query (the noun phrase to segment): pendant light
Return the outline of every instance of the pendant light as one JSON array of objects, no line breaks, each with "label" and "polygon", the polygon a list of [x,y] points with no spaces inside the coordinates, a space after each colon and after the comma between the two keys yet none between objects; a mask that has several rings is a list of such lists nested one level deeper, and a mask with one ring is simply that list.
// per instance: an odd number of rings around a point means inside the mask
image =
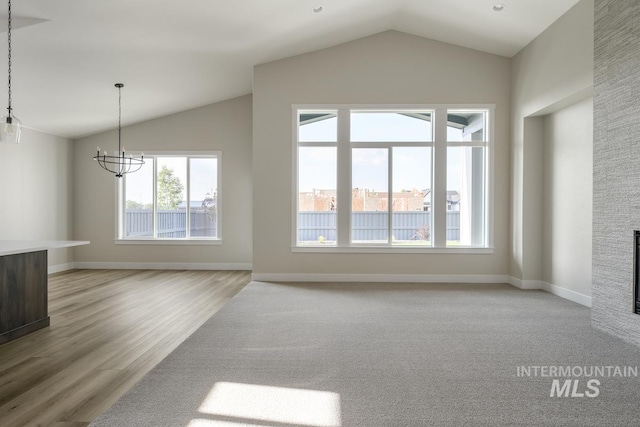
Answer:
[{"label": "pendant light", "polygon": [[12,28],[11,5],[11,0],[8,0],[8,32],[7,30],[8,49],[8,111],[7,115],[0,118],[0,141],[11,143],[19,143],[22,129],[22,124],[20,120],[13,115],[12,106],[11,68],[12,64],[12,55],[11,34]]},{"label": "pendant light", "polygon": [[119,98],[118,107],[119,105],[118,130],[118,154],[114,156],[108,155],[106,150],[101,156],[100,151],[100,147],[97,147],[97,155],[93,159],[97,161],[101,167],[109,172],[114,173],[117,178],[121,178],[125,174],[138,171],[144,164],[144,156],[143,152],[140,158],[136,158],[130,155],[127,157],[124,150],[121,146],[121,90],[124,84],[120,83],[116,83],[114,87],[118,88]]}]

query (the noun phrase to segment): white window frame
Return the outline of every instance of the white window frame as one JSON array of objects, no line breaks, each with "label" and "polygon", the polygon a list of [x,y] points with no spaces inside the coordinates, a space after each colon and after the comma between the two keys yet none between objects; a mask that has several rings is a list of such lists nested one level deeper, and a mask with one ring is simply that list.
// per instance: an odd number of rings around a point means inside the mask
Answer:
[{"label": "white window frame", "polygon": [[157,232],[156,226],[157,216],[156,196],[157,186],[157,159],[164,157],[183,157],[187,159],[185,190],[188,202],[186,208],[186,228],[188,233],[190,229],[190,159],[207,158],[217,158],[217,173],[216,238],[207,237],[165,238],[149,237],[143,238],[139,237],[133,238],[124,237],[124,217],[126,206],[125,184],[127,175],[116,181],[116,230],[115,244],[165,245],[222,245],[222,239],[222,151],[154,151],[145,153],[145,163],[151,161],[153,166],[153,198],[154,202],[153,215],[153,222],[154,236]]},{"label": "white window frame", "polygon": [[[292,192],[293,196],[292,211],[291,246],[292,252],[376,253],[437,253],[460,254],[494,254],[493,236],[494,232],[494,175],[493,164],[494,152],[495,104],[412,104],[408,105],[362,104],[292,104]],[[352,212],[351,197],[351,152],[352,148],[373,146],[383,148],[393,145],[385,142],[368,143],[350,142],[350,114],[354,111],[367,111],[386,112],[412,111],[433,111],[433,142],[414,142],[405,144],[413,147],[425,146],[432,147],[432,199],[431,210],[432,220],[431,246],[406,246],[387,244],[351,243],[351,216]],[[487,114],[485,134],[487,141],[481,144],[485,149],[485,227],[484,246],[446,246],[446,225],[447,147],[478,145],[473,142],[448,142],[447,133],[447,115],[449,110],[484,110]],[[335,246],[298,245],[298,208],[299,204],[298,175],[298,148],[306,146],[324,146],[337,148],[337,241]],[[322,112],[337,112],[338,123],[337,142],[299,142],[299,115],[301,111]],[[393,173],[390,167],[389,174]]]}]

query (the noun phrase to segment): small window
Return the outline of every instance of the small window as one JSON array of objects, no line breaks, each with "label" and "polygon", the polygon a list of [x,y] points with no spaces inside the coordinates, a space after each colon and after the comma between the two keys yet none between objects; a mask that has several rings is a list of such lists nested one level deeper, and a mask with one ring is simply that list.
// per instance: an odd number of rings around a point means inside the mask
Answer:
[{"label": "small window", "polygon": [[431,203],[432,147],[392,147],[393,163],[392,188],[393,192],[392,211],[392,244],[398,246],[431,246],[431,216],[429,210]]},{"label": "small window", "polygon": [[449,110],[447,116],[447,142],[479,141],[486,142],[486,123],[487,115],[486,111],[468,110]]},{"label": "small window", "polygon": [[298,139],[302,142],[337,142],[337,118],[336,113],[331,111],[325,112],[304,112],[299,115],[299,130]]},{"label": "small window", "polygon": [[488,112],[484,110],[448,110],[447,115],[447,210],[450,212],[447,217],[447,246],[462,246],[479,247],[486,246],[487,232],[487,157],[488,141],[487,126]]},{"label": "small window", "polygon": [[171,155],[153,154],[145,156],[145,164],[138,172],[125,175],[120,186],[121,213],[119,217],[119,239],[128,240],[219,240],[219,225],[220,200],[219,184],[220,178],[220,153],[215,154],[197,155],[169,154]]},{"label": "small window", "polygon": [[352,243],[387,243],[389,238],[389,223],[388,166],[388,150],[375,148],[354,148],[352,152]]},{"label": "small window", "polygon": [[433,141],[432,113],[424,111],[390,112],[364,111],[351,112],[351,142],[429,142]]},{"label": "small window", "polygon": [[298,152],[298,190],[298,245],[335,245],[337,240],[337,198],[337,147],[301,147]]}]

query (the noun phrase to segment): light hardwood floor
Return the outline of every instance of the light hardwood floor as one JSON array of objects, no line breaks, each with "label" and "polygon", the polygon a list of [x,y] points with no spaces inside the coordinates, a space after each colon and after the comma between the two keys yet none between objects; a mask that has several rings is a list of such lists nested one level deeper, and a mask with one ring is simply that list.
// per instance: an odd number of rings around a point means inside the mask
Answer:
[{"label": "light hardwood floor", "polygon": [[30,426],[84,427],[111,405],[218,310],[250,281],[250,272],[90,270],[77,270],[49,276],[49,308],[51,326],[22,338],[0,346],[0,427]]}]

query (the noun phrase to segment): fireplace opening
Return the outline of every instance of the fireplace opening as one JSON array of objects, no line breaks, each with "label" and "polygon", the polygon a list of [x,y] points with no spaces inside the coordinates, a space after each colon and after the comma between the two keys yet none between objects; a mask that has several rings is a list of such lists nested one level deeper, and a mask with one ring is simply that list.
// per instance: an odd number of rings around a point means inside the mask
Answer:
[{"label": "fireplace opening", "polygon": [[635,230],[634,233],[634,311],[636,314],[640,314],[640,231]]}]

